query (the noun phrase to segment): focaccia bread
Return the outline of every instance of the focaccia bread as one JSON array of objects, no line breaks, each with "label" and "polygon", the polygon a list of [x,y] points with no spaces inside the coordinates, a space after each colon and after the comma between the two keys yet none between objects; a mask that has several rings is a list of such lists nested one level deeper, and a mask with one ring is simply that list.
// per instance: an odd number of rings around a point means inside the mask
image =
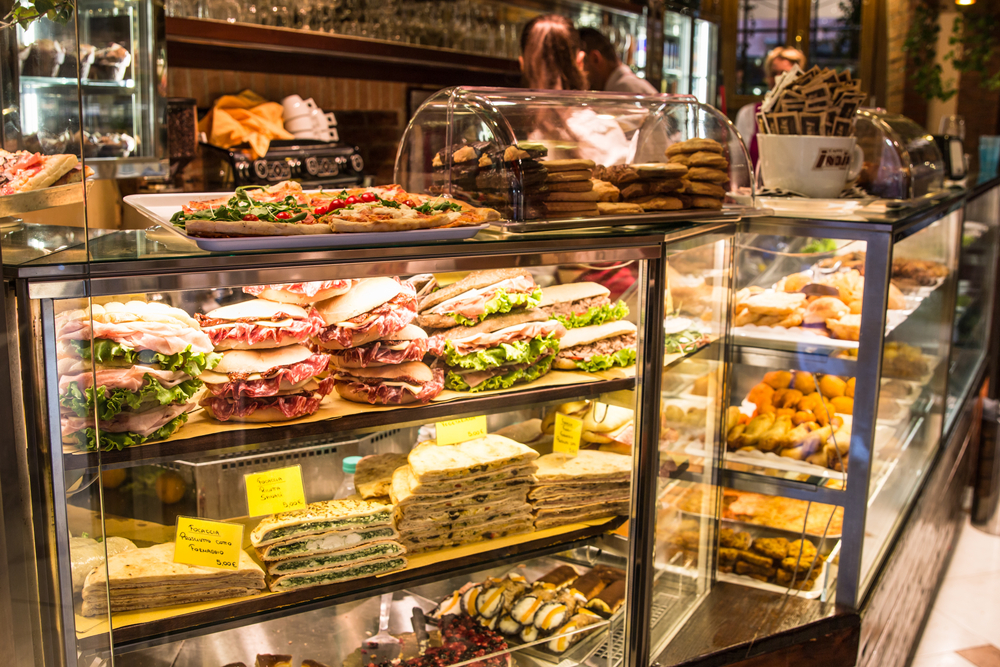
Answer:
[{"label": "focaccia bread", "polygon": [[251,533],[251,543],[257,548],[286,539],[339,530],[352,531],[360,528],[384,525],[392,526],[392,509],[389,505],[369,500],[340,499],[309,504],[306,508],[277,514],[263,519]]}]

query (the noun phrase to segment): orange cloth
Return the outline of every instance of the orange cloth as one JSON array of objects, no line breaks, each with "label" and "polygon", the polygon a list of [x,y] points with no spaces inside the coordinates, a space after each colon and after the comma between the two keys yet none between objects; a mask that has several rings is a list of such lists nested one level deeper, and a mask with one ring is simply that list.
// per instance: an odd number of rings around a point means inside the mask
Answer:
[{"label": "orange cloth", "polygon": [[199,130],[206,133],[209,143],[224,148],[229,148],[244,143],[250,144],[253,159],[265,156],[272,139],[294,139],[293,135],[285,130],[283,124],[283,107],[275,102],[270,102],[248,89],[237,95],[228,95],[218,98],[212,109],[199,123]]}]

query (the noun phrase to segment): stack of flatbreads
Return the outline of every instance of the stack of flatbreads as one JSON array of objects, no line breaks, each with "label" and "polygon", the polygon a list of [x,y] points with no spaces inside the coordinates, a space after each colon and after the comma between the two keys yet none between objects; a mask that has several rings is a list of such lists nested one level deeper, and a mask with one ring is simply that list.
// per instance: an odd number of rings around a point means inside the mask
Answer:
[{"label": "stack of flatbreads", "polygon": [[597,203],[601,194],[594,188],[594,184],[591,180],[591,173],[595,165],[594,161],[583,159],[559,159],[557,160],[544,160],[542,164],[548,172],[545,185],[548,192],[544,196],[543,207],[547,218],[597,217],[599,213]]},{"label": "stack of flatbreads", "polygon": [[391,506],[379,502],[353,499],[340,499],[309,504],[303,509],[273,515],[262,520],[251,533],[251,542],[268,571],[270,590],[277,592],[342,582],[401,569],[407,565],[404,547],[399,543]]},{"label": "stack of flatbreads", "polygon": [[246,553],[241,551],[238,569],[233,570],[194,566],[174,562],[174,542],[168,542],[147,548],[125,550],[107,558],[107,567],[95,567],[86,578],[82,594],[83,601],[82,612],[83,616],[99,616],[108,614],[107,603],[110,589],[111,612],[120,612],[254,595],[264,588],[264,572]]},{"label": "stack of flatbreads", "polygon": [[527,492],[534,480],[536,452],[531,448],[495,433],[480,438],[457,444],[438,446],[433,440],[418,444],[408,455],[408,464],[393,472],[391,498],[396,507],[396,519],[402,542],[411,553],[456,546],[509,535],[523,534],[532,531],[531,507],[527,501]]},{"label": "stack of flatbreads", "polygon": [[528,494],[534,513],[535,530],[540,530],[569,523],[619,515],[628,515],[632,469],[632,460],[630,456],[604,451],[580,450],[576,457],[556,453],[544,455],[537,460],[536,482]]},{"label": "stack of flatbreads", "polygon": [[669,163],[687,166],[687,172],[682,180],[684,197],[690,208],[721,210],[723,200],[727,194],[724,186],[729,180],[729,162],[723,153],[723,146],[715,140],[704,138],[696,138],[671,145],[666,151]]}]

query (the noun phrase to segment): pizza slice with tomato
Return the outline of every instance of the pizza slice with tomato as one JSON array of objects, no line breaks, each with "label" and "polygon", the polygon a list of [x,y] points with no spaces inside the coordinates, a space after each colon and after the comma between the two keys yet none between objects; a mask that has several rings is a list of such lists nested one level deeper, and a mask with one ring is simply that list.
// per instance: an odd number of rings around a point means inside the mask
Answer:
[{"label": "pizza slice with tomato", "polygon": [[463,202],[448,198],[427,196],[407,192],[397,185],[345,190],[326,203],[317,207],[313,210],[321,222],[329,225],[334,232],[379,232],[475,225],[500,219],[499,213],[493,209],[473,207]]},{"label": "pizza slice with tomato", "polygon": [[42,189],[51,186],[77,166],[79,160],[76,156],[67,154],[47,155],[25,151],[10,152],[0,149],[0,196],[5,196]]}]

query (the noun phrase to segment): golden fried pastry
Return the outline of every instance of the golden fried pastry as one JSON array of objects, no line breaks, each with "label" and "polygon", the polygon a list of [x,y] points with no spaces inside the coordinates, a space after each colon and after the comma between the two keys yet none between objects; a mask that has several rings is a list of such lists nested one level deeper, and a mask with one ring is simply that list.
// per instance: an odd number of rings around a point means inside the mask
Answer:
[{"label": "golden fried pastry", "polygon": [[818,552],[814,543],[809,540],[804,540],[800,539],[789,542],[788,547],[788,557],[796,557],[801,553],[804,558],[814,558]]},{"label": "golden fried pastry", "polygon": [[762,382],[776,390],[785,389],[791,386],[792,380],[792,373],[788,371],[770,371],[764,375]]},{"label": "golden fried pastry", "polygon": [[788,389],[781,390],[774,395],[772,402],[776,408],[782,409],[785,408],[794,408],[803,397],[803,393],[795,389]]},{"label": "golden fried pastry", "polygon": [[719,532],[720,546],[736,550],[744,550],[748,549],[751,543],[751,537],[749,533],[741,531],[736,531],[729,528],[721,528]]},{"label": "golden fried pastry", "polygon": [[859,341],[860,335],[861,314],[850,314],[842,316],[839,320],[830,319],[826,321],[826,325],[836,339],[845,340]]},{"label": "golden fried pastry", "polygon": [[764,315],[778,315],[787,316],[805,306],[806,300],[806,295],[799,293],[766,292],[751,296],[745,300],[745,304],[750,311]]},{"label": "golden fried pastry", "polygon": [[753,567],[762,569],[767,568],[772,568],[774,564],[772,559],[767,557],[756,554],[750,551],[740,550],[738,556],[738,561],[743,562]]},{"label": "golden fried pastry", "polygon": [[737,549],[726,547],[720,547],[718,554],[718,562],[722,565],[732,565],[737,561],[738,553],[739,553]]},{"label": "golden fried pastry", "polygon": [[795,371],[792,387],[801,392],[805,395],[816,391],[816,384],[812,373],[805,371]]},{"label": "golden fried pastry", "polygon": [[822,395],[827,398],[831,398],[845,395],[846,389],[846,382],[839,377],[830,374],[820,377],[819,390]]},{"label": "golden fried pastry", "polygon": [[787,556],[789,541],[782,536],[777,538],[759,538],[753,541],[752,550],[768,558],[782,560]]},{"label": "golden fried pastry", "polygon": [[600,215],[630,215],[641,214],[645,212],[642,206],[632,202],[602,201],[598,201],[597,206]]},{"label": "golden fried pastry", "polygon": [[804,324],[824,324],[827,319],[838,319],[842,316],[850,313],[850,308],[842,302],[839,298],[833,297],[821,297],[812,301],[807,307],[803,318]]},{"label": "golden fried pastry", "polygon": [[848,378],[846,385],[844,395],[850,398],[854,397],[856,378]]},{"label": "golden fried pastry", "polygon": [[806,273],[799,273],[787,276],[777,283],[776,289],[786,292],[797,292],[807,285],[813,282],[810,274]]},{"label": "golden fried pastry", "polygon": [[[764,577],[761,581],[765,581],[776,574],[776,569],[772,566],[756,566],[742,560],[736,562],[734,568],[737,574],[748,575],[757,575]],[[766,559],[770,563],[770,559]]]},{"label": "golden fried pastry", "polygon": [[762,451],[768,452],[778,450],[787,440],[787,435],[794,428],[791,421],[791,416],[785,415],[783,416],[778,416],[773,425],[756,441],[755,446]]},{"label": "golden fried pastry", "polygon": [[838,414],[853,415],[853,407],[854,399],[846,396],[839,396],[831,399],[831,403]]}]

